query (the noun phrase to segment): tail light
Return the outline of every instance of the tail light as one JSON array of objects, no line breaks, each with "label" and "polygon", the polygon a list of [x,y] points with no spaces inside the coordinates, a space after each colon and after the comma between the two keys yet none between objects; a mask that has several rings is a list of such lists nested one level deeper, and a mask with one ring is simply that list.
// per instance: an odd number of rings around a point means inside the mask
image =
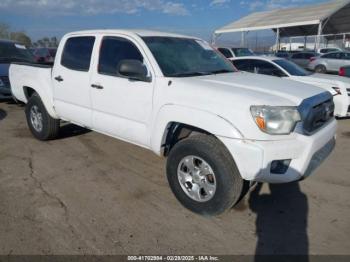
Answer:
[{"label": "tail light", "polygon": [[311,63],[313,61],[316,60],[316,57],[312,57],[309,59]]},{"label": "tail light", "polygon": [[345,67],[344,69],[343,67],[339,69],[339,76],[345,76]]}]

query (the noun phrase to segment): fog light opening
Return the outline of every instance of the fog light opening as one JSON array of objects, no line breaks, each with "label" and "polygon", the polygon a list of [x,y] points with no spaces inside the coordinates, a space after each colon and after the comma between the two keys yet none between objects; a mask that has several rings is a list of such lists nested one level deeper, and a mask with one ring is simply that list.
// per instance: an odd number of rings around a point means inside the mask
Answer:
[{"label": "fog light opening", "polygon": [[287,171],[291,162],[291,159],[287,159],[283,160],[278,160],[272,161],[271,165],[270,172],[274,174],[285,174]]}]

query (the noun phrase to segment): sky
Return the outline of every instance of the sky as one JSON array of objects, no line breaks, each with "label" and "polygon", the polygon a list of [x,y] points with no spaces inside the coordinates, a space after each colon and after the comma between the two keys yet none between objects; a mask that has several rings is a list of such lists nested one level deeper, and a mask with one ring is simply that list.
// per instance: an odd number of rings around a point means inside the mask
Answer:
[{"label": "sky", "polygon": [[61,37],[68,32],[80,30],[93,29],[127,28],[148,29],[194,35],[209,40],[213,31],[252,12],[299,6],[324,2],[328,0],[0,0],[0,23],[6,23],[15,31],[24,31],[34,40],[47,36],[50,37],[54,36]]}]

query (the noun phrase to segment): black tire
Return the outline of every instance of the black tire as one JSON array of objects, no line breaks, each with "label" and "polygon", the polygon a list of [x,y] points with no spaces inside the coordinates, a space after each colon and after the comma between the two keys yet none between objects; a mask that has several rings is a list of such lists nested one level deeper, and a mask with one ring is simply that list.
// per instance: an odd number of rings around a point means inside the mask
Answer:
[{"label": "black tire", "polygon": [[327,71],[326,67],[323,65],[317,65],[315,68],[315,72],[320,73],[326,73]]},{"label": "black tire", "polygon": [[[60,120],[52,118],[48,113],[41,99],[37,93],[34,93],[29,99],[28,103],[26,104],[25,111],[28,126],[30,130],[34,137],[40,140],[44,141],[54,139],[58,136],[60,125]],[[34,106],[41,114],[42,118],[42,128],[40,131],[35,128],[31,120],[32,115],[31,111]]]},{"label": "black tire", "polygon": [[[196,213],[207,216],[211,216],[218,215],[231,208],[241,199],[245,182],[241,177],[238,169],[231,155],[222,143],[213,136],[203,134],[199,134],[180,141],[170,151],[167,161],[167,175],[168,181],[173,192],[176,197],[183,206]],[[216,184],[216,190],[212,198],[204,202],[197,201],[189,197],[182,188],[178,178],[178,167],[182,160],[189,155],[197,156],[206,161],[210,166],[215,174]]]}]

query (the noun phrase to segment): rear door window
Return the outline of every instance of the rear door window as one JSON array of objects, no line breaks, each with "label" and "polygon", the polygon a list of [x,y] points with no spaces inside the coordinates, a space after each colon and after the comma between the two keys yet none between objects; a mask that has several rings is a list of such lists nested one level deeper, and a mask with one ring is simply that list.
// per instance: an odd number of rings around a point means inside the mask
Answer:
[{"label": "rear door window", "polygon": [[230,51],[226,48],[218,48],[219,51],[227,58],[232,58],[233,56]]},{"label": "rear door window", "polygon": [[89,36],[84,36],[82,37],[74,37],[70,38],[66,41],[61,60],[61,65],[67,68],[72,70],[83,71],[89,71],[91,60],[92,52],[95,40],[95,37]]},{"label": "rear door window", "polygon": [[254,73],[254,67],[252,65],[251,59],[239,59],[241,60],[236,60],[232,61],[234,66],[238,69],[238,70],[243,71]]}]

